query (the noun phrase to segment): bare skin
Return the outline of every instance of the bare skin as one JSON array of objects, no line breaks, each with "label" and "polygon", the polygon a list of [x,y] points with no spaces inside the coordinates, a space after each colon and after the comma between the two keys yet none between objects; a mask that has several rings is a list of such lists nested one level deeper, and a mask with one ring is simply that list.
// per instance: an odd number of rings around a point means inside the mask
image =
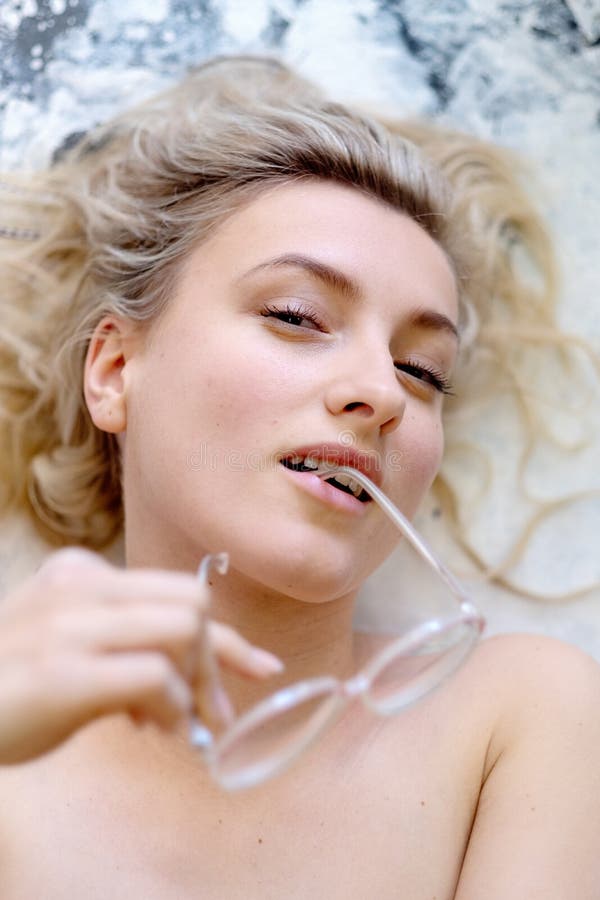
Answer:
[{"label": "bare skin", "polygon": [[[186,740],[188,714],[195,712],[210,723],[222,716],[200,637],[207,637],[234,705],[276,682],[279,658],[289,681],[324,673],[345,676],[352,661],[351,611],[357,589],[394,545],[396,535],[375,505],[343,507],[282,466],[281,457],[301,445],[352,437],[355,449],[380,455],[382,487],[409,517],[435,477],[442,453],[442,394],[456,357],[457,294],[452,269],[439,247],[410,219],[352,190],[326,183],[279,186],[231,216],[188,260],[164,317],[143,333],[116,316],[102,323],[90,344],[83,384],[95,426],[118,435],[122,447],[128,571],[120,571],[83,552],[57,554],[0,607],[0,890],[5,900],[61,900],[75,896],[159,900],[198,898],[406,898],[410,900],[591,900],[597,898],[600,820],[600,678],[598,665],[575,649],[544,639],[516,637],[485,641],[456,676],[413,709],[392,719],[375,719],[356,703],[308,755],[283,776],[254,790],[232,796],[216,788]],[[204,553],[227,550],[233,563],[226,578],[213,580],[210,611],[193,573]],[[215,467],[195,464],[209,450]]]},{"label": "bare skin", "polygon": [[545,639],[514,637],[485,641],[461,671],[425,701],[398,717],[383,721],[356,707],[302,760],[272,783],[234,795],[215,788],[196,752],[185,743],[185,722],[164,727],[169,714],[148,711],[145,724],[134,723],[126,713],[99,717],[50,752],[1,768],[2,896],[8,900],[61,900],[74,896],[174,900],[187,897],[230,898],[326,897],[331,898],[468,898],[595,898],[598,884],[597,836],[600,825],[600,781],[597,753],[600,731],[597,699],[600,680],[597,664],[572,648]]}]

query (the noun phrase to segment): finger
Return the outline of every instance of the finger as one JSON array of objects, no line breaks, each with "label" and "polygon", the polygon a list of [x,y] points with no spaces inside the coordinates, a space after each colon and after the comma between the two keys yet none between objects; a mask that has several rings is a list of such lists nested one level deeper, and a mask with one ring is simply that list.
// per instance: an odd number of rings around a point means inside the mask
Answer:
[{"label": "finger", "polygon": [[211,679],[203,679],[195,683],[194,696],[195,713],[204,724],[212,731],[220,731],[231,724],[235,718],[235,709],[218,676]]},{"label": "finger", "polygon": [[184,677],[189,678],[192,673],[191,661],[200,628],[201,614],[196,607],[157,603],[107,607],[103,606],[90,608],[85,606],[55,611],[49,622],[49,628],[57,639],[57,643],[68,650],[101,653],[158,650],[169,655]]},{"label": "finger", "polygon": [[131,604],[146,603],[165,603],[185,605],[203,611],[208,605],[208,592],[202,588],[194,576],[180,572],[168,572],[163,570],[141,569],[124,570],[111,569],[104,573],[101,588],[101,596],[106,605],[120,605],[125,601]]},{"label": "finger", "polygon": [[123,653],[101,656],[85,661],[81,686],[72,699],[74,713],[80,718],[92,718],[110,713],[127,712],[142,718],[151,720],[161,727],[171,729],[193,712],[194,700],[190,687],[167,656],[160,653],[148,652],[144,653]]},{"label": "finger", "polygon": [[68,546],[52,552],[43,560],[37,569],[37,573],[41,573],[45,574],[54,572],[55,570],[62,571],[63,567],[95,566],[99,568],[114,568],[104,557],[99,554],[86,548],[75,546]]},{"label": "finger", "polygon": [[91,586],[113,568],[97,554],[82,548],[68,547],[55,552],[46,557],[36,572],[13,590],[2,600],[2,615],[26,607],[43,607],[53,602],[56,596],[65,593],[71,584],[80,582],[86,586],[88,594]]},{"label": "finger", "polygon": [[92,658],[73,654],[62,654],[41,660],[35,665],[14,666],[11,678],[4,680],[0,694],[3,715],[0,721],[0,760],[3,764],[23,761],[45,752],[63,741],[79,728],[100,717],[115,713],[128,713],[139,719],[154,721],[161,728],[172,729],[189,716],[193,708],[193,698],[190,689],[167,657],[156,653],[141,654],[115,654]]},{"label": "finger", "polygon": [[285,667],[280,659],[268,651],[254,646],[231,627],[210,620],[207,624],[207,630],[212,652],[220,663],[241,674],[257,678],[265,678],[283,672]]},{"label": "finger", "polygon": [[[198,605],[150,602],[127,604],[95,607],[72,605],[65,609],[55,611],[48,621],[48,626],[58,637],[61,644],[70,649],[86,649],[101,652],[161,649],[170,653],[186,677],[197,677],[211,680],[216,674],[216,661],[241,674],[257,678],[263,678],[283,672],[283,663],[275,655],[253,645],[228,625],[207,620],[205,632],[202,626],[203,614]],[[189,655],[194,657],[190,663]]]},{"label": "finger", "polygon": [[72,645],[85,649],[103,651],[147,648],[158,642],[173,643],[191,642],[195,638],[200,628],[201,616],[199,611],[186,606],[153,603],[143,605],[104,607],[71,606],[53,611],[52,615],[44,617],[48,627],[66,647]]},{"label": "finger", "polygon": [[211,728],[226,726],[232,722],[235,716],[235,710],[221,682],[219,667],[219,663],[247,677],[262,678],[283,672],[283,663],[277,657],[265,650],[255,647],[229,626],[206,619],[198,637],[195,688],[197,709],[201,719]]},{"label": "finger", "polygon": [[94,601],[108,605],[136,604],[149,602],[179,604],[202,609],[206,608],[208,595],[194,576],[186,573],[152,569],[138,569],[124,570],[111,565],[96,554],[75,548],[69,548],[54,554],[46,560],[38,572],[29,583],[30,588],[35,587],[33,593],[44,596],[47,601],[58,597],[64,600],[68,598],[89,602]]},{"label": "finger", "polygon": [[204,615],[197,637],[195,647],[195,656],[192,669],[196,700],[197,712],[201,719],[212,729],[228,726],[235,717],[235,710],[221,682],[217,657],[212,648],[211,639],[210,621]]}]

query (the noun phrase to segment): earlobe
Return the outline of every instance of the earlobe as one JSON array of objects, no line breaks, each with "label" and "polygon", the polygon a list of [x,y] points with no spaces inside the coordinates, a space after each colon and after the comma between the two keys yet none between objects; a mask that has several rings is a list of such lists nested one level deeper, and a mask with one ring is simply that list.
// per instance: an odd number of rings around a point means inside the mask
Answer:
[{"label": "earlobe", "polygon": [[131,331],[131,323],[112,317],[106,317],[97,326],[89,344],[84,367],[84,393],[87,406],[94,424],[102,431],[118,434],[125,431],[127,422],[126,397],[124,370],[129,355]]}]

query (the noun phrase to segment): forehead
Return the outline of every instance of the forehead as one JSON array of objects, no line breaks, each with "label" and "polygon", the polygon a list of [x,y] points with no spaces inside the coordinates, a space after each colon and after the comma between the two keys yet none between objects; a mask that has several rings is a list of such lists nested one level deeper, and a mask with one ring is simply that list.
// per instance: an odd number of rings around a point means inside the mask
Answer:
[{"label": "forehead", "polygon": [[354,188],[328,182],[306,181],[278,185],[262,192],[232,214],[216,228],[212,235],[192,252],[184,268],[184,277],[218,273],[234,282],[266,261],[292,255],[310,257],[344,273],[358,285],[361,291],[381,290],[390,293],[407,292],[415,302],[441,306],[456,318],[457,306],[457,287],[453,268],[444,251],[418,224],[402,212]]}]

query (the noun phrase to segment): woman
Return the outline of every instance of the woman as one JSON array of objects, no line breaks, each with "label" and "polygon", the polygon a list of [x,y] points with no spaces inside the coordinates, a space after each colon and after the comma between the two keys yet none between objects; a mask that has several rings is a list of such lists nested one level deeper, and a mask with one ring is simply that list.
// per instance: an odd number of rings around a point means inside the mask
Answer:
[{"label": "woman", "polygon": [[[484,642],[451,680],[400,716],[380,719],[356,703],[291,770],[248,793],[228,794],[215,785],[187,737],[190,714],[215,728],[266,690],[321,674],[350,678],[362,651],[352,635],[352,608],[358,587],[391,550],[398,538],[379,508],[306,472],[324,462],[348,461],[369,472],[406,515],[412,516],[441,465],[443,396],[450,391],[460,340],[468,342],[477,301],[477,249],[466,240],[464,193],[453,200],[441,175],[412,144],[377,123],[323,100],[315,90],[275,63],[241,59],[204,66],[178,87],[99,130],[44,177],[34,225],[15,218],[26,205],[15,192],[14,232],[24,247],[5,262],[13,293],[4,337],[3,426],[7,481],[17,502],[29,505],[40,527],[64,542],[102,547],[125,521],[125,572],[78,548],[57,552],[1,606],[0,669],[3,897],[228,897],[591,898],[597,896],[600,799],[598,668],[575,649],[542,639],[511,637]],[[194,573],[205,553],[228,552],[230,569],[200,590]]]}]

